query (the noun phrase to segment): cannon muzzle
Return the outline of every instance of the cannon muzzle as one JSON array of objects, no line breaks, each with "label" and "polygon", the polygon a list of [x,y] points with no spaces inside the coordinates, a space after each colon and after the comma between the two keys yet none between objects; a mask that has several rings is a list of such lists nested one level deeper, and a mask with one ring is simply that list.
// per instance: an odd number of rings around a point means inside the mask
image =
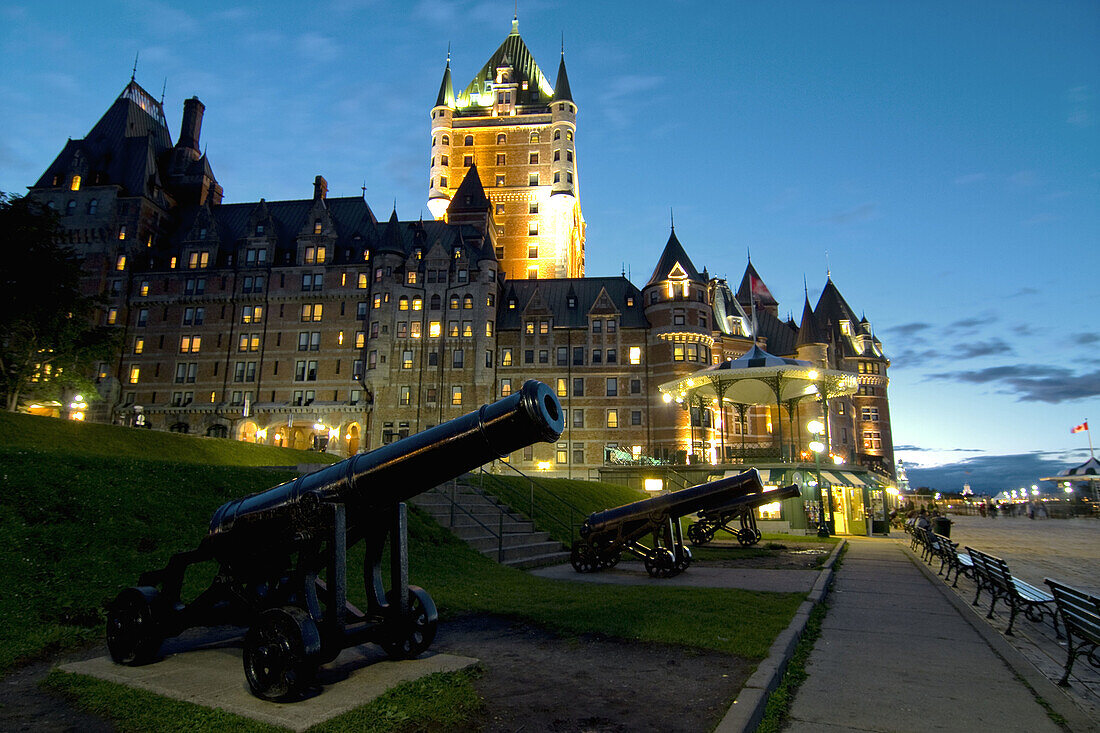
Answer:
[{"label": "cannon muzzle", "polygon": [[348,507],[349,527],[364,512],[398,503],[497,458],[538,442],[554,442],[564,429],[564,413],[554,392],[542,382],[529,380],[515,394],[460,417],[364,454],[357,455],[318,471],[253,495],[228,502],[216,511],[210,523],[210,535],[222,535],[244,522],[258,529],[266,525],[274,533],[294,524],[295,517],[307,514],[322,503],[342,503]]}]

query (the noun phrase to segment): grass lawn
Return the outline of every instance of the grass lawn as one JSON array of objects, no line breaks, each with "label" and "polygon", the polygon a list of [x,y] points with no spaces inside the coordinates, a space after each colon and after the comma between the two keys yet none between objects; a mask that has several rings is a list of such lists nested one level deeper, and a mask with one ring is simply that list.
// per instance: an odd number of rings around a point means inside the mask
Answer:
[{"label": "grass lawn", "polygon": [[[103,605],[146,570],[162,567],[173,552],[194,548],[204,534],[212,512],[226,500],[275,485],[290,476],[269,469],[232,465],[242,444],[37,418],[49,424],[18,432],[0,452],[0,570],[0,619],[0,674],[19,661],[103,638]],[[466,613],[490,613],[523,620],[568,634],[595,632],[626,639],[665,642],[728,652],[754,661],[762,658],[803,599],[802,594],[772,594],[726,589],[617,587],[541,579],[497,564],[476,553],[424,515],[410,511],[410,564],[412,581],[430,591],[444,619]],[[55,673],[51,683],[131,729],[148,729],[140,716],[156,707],[138,692]],[[435,713],[414,711],[400,693],[387,703],[388,716],[407,717],[410,727],[390,726],[386,729],[417,730],[412,721],[433,719]],[[168,718],[176,729],[224,727],[199,707],[192,725],[174,709]],[[191,453],[179,443],[144,449],[147,437],[213,445]],[[360,578],[361,552],[349,552],[349,579]],[[365,590],[352,580],[351,601],[364,603]],[[190,593],[203,589],[206,578],[188,575]],[[351,717],[335,729],[361,729],[362,718]],[[472,708],[458,702],[442,706],[468,716]],[[113,434],[101,442],[99,430],[122,431],[132,444]],[[285,454],[272,456],[274,465],[290,465]],[[602,488],[588,486],[581,489],[597,497]],[[52,425],[68,433],[49,436]],[[172,456],[172,462],[139,456]],[[156,705],[181,705],[164,699]],[[443,686],[460,685],[456,677]]]}]

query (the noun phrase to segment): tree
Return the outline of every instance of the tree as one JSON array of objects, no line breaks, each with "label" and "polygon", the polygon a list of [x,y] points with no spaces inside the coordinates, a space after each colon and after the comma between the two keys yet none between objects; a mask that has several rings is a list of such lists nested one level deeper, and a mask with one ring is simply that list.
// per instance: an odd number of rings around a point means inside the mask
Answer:
[{"label": "tree", "polygon": [[86,390],[92,386],[88,378],[94,362],[112,353],[116,343],[115,330],[93,325],[97,301],[80,293],[81,263],[74,250],[61,243],[59,219],[55,212],[25,197],[13,197],[0,193],[0,395],[9,411],[16,411],[22,399],[58,399],[75,389]]}]

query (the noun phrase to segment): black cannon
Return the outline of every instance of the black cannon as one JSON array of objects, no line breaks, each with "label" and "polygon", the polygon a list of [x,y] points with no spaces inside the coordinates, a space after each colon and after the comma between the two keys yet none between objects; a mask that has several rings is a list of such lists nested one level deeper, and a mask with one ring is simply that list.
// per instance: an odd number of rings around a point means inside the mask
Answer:
[{"label": "black cannon", "polygon": [[[656,578],[671,577],[685,570],[691,562],[691,552],[683,541],[679,519],[693,513],[727,505],[734,497],[761,491],[762,487],[758,471],[751,469],[739,474],[589,515],[580,530],[581,539],[574,543],[571,553],[571,563],[577,572],[592,572],[616,566],[624,551],[640,558],[650,576]],[[645,545],[641,540],[652,533],[652,546]]]},{"label": "black cannon", "polygon": [[[332,661],[344,648],[375,641],[393,658],[413,658],[427,649],[435,637],[438,616],[429,593],[408,583],[407,518],[405,500],[491,460],[540,441],[554,442],[564,427],[563,411],[554,393],[545,384],[531,380],[515,394],[456,419],[260,493],[226,503],[214,513],[208,533],[196,549],[175,554],[164,569],[144,573],[136,586],[122,591],[108,607],[107,646],[114,661],[134,666],[154,659],[163,640],[194,626],[247,625],[243,654],[245,674],[253,695],[270,700],[293,700],[303,695],[320,664]],[[367,608],[361,611],[347,601],[347,548],[364,541]],[[180,601],[185,572],[191,565],[214,560],[219,569],[210,586],[189,603]],[[382,562],[387,543],[389,552],[389,588],[384,584]]]},{"label": "black cannon", "polygon": [[[776,490],[750,494],[736,498],[726,505],[705,510],[698,512],[698,520],[687,528],[687,535],[692,545],[700,546],[710,542],[718,530],[722,529],[734,535],[742,546],[750,546],[757,543],[762,537],[757,525],[753,509],[759,506],[788,498],[796,497],[801,495],[796,484]],[[739,520],[740,527],[731,526],[734,520]]]}]

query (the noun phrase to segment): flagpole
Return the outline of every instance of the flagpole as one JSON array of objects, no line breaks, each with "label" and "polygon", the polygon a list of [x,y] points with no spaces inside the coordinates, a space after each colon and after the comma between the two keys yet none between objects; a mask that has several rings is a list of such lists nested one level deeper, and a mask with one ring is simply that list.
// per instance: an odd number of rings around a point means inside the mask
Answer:
[{"label": "flagpole", "polygon": [[1085,422],[1086,428],[1086,434],[1087,432],[1090,448],[1090,458],[1095,458],[1091,436],[1091,430],[1088,426],[1088,421],[1087,417]]}]

